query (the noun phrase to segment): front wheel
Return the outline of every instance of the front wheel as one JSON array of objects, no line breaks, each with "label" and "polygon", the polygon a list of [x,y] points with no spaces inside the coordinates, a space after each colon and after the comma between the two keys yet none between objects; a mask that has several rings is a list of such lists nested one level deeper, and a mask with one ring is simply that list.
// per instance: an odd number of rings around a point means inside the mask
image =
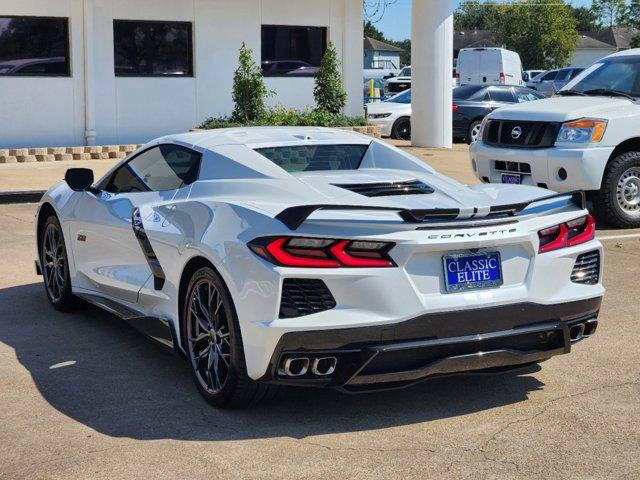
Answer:
[{"label": "front wheel", "polygon": [[44,282],[45,290],[48,298],[53,307],[61,311],[68,311],[73,309],[78,306],[79,301],[72,293],[71,283],[68,264],[68,259],[66,247],[60,223],[58,219],[55,215],[51,215],[45,221],[40,232],[40,261]]},{"label": "front wheel", "polygon": [[411,122],[409,117],[402,117],[395,122],[392,128],[391,136],[393,139],[406,140],[411,140]]},{"label": "front wheel", "polygon": [[195,272],[187,289],[182,318],[183,343],[186,347],[193,377],[199,392],[210,403],[219,407],[241,407],[251,405],[275,394],[275,387],[253,381],[247,374],[240,329],[232,300],[221,278],[212,268],[204,267]]},{"label": "front wheel", "polygon": [[605,170],[601,188],[594,196],[594,210],[598,218],[620,228],[635,228],[640,227],[640,151],[623,153],[613,159],[607,166]]},{"label": "front wheel", "polygon": [[470,124],[470,125],[467,137],[467,143],[470,144],[474,142],[479,139],[478,138],[480,133],[482,122],[480,121],[475,121]]}]

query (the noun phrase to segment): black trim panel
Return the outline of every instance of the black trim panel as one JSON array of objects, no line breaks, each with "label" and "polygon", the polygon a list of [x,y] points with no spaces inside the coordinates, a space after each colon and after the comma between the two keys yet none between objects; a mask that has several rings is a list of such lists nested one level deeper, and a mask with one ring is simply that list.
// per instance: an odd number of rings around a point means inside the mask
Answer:
[{"label": "black trim panel", "polygon": [[[423,223],[426,219],[435,220],[449,220],[457,218],[465,212],[457,208],[414,209],[414,210],[397,207],[350,205],[317,204],[289,207],[277,214],[275,218],[279,220],[291,230],[296,230],[312,214],[318,210],[335,210],[350,211],[354,210],[387,211],[397,212],[405,223]],[[573,191],[546,196],[515,204],[489,206],[489,213],[476,217],[483,218],[494,216],[504,216],[511,217],[516,215],[531,205],[539,202],[563,198],[570,198],[571,202],[582,209],[586,208],[586,199],[583,191]],[[471,214],[468,218],[475,218],[481,207],[470,207]]]},{"label": "black trim panel", "polygon": [[[321,384],[333,387],[340,386],[340,382],[353,377],[372,359],[371,347],[378,349],[388,345],[412,342],[447,342],[447,339],[459,339],[463,337],[487,337],[499,332],[506,332],[510,335],[516,334],[519,329],[528,329],[543,325],[558,324],[562,325],[573,320],[597,316],[602,300],[601,296],[590,299],[560,304],[544,305],[530,302],[502,306],[422,315],[396,324],[340,329],[293,332],[284,334],[274,350],[267,373],[260,379],[264,381],[274,381],[299,385],[314,383],[304,379],[276,379],[277,366],[282,355],[288,353],[317,355],[323,352],[331,352],[335,355],[343,355],[342,364],[346,365],[343,378],[332,381],[324,380]],[[558,353],[546,355],[547,358]]]},{"label": "black trim panel", "polygon": [[148,264],[152,272],[154,279],[154,290],[162,290],[166,277],[164,272],[148,238],[144,229],[139,209],[137,207],[132,210],[132,226],[136,237],[142,249]]}]

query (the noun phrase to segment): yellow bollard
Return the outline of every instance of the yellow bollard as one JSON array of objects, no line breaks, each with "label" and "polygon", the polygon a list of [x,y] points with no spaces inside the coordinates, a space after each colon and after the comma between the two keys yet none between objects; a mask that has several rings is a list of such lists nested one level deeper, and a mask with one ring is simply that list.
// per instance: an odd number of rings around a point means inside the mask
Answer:
[{"label": "yellow bollard", "polygon": [[374,79],[370,79],[369,82],[369,94],[370,98],[369,103],[373,103],[374,102],[375,92],[375,83]]}]

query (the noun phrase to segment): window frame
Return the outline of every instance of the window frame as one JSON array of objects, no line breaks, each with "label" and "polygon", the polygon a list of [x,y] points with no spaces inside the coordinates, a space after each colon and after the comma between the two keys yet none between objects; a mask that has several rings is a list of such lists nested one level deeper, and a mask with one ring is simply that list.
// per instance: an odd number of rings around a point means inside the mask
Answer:
[{"label": "window frame", "polygon": [[13,77],[32,78],[45,78],[49,77],[58,78],[72,78],[72,63],[71,65],[72,47],[70,33],[70,17],[66,17],[29,15],[4,15],[0,14],[0,18],[20,19],[55,20],[64,20],[64,28],[66,52],[66,60],[65,64],[66,68],[66,73],[62,74],[50,73],[44,73],[40,74],[36,73],[20,74],[12,74],[0,73],[0,77],[5,77],[9,78]]},{"label": "window frame", "polygon": [[[319,29],[323,32],[323,42],[321,58],[324,56],[329,44],[329,26],[323,25],[272,24],[261,24],[260,29],[261,52],[260,59],[260,67],[264,78],[277,78],[281,77],[288,78],[311,78],[315,77],[316,73],[311,73],[292,75],[288,75],[288,73],[277,73],[265,72],[262,67],[263,61],[301,61],[306,63],[305,61],[300,59],[274,60],[265,60],[262,56],[262,45],[264,28],[287,28],[292,29],[297,28],[304,29],[308,28]],[[317,66],[313,65],[309,66],[313,68],[319,68],[319,63]]]},{"label": "window frame", "polygon": [[202,163],[203,153],[183,145],[169,142],[166,142],[150,146],[138,152],[118,165],[115,169],[100,181],[96,186],[100,190],[114,195],[125,194],[133,194],[174,191],[179,189],[159,190],[138,191],[124,192],[115,192],[108,190],[115,176],[121,169],[140,156],[153,149],[167,146],[179,149],[198,155],[198,166],[194,181],[190,183],[185,183],[181,188],[191,185],[199,180]]},{"label": "window frame", "polygon": [[[151,20],[147,19],[143,20],[131,19],[116,19],[114,18],[112,22],[113,46],[114,60],[113,69],[114,77],[119,78],[195,78],[194,49],[194,22],[190,21],[170,20]],[[188,25],[189,30],[188,41],[188,64],[190,69],[188,74],[184,74],[134,73],[121,73],[116,72],[115,57],[116,59],[116,45],[115,30],[116,22],[144,24],[181,24]]]}]

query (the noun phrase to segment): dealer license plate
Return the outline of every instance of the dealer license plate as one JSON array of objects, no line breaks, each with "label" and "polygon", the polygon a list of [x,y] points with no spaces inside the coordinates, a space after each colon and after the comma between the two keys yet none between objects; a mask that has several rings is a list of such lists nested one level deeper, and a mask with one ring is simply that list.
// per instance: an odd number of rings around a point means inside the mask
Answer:
[{"label": "dealer license plate", "polygon": [[503,173],[501,175],[501,179],[503,184],[521,184],[521,175],[519,174]]},{"label": "dealer license plate", "polygon": [[445,283],[447,292],[456,292],[477,289],[498,287],[503,284],[501,266],[501,258],[499,252],[483,252],[477,253],[454,254],[443,256],[444,272]]}]

